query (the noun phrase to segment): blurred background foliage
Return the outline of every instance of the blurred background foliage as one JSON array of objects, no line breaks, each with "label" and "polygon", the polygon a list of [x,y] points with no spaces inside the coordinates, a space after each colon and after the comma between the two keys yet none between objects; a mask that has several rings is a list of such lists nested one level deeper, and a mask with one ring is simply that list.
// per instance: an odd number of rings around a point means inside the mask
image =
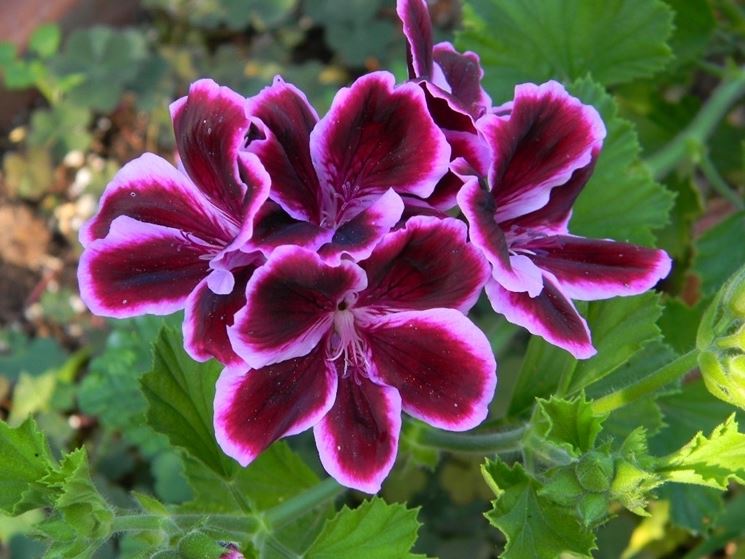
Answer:
[{"label": "blurred background foliage", "polygon": [[[56,451],[85,444],[99,490],[114,504],[132,505],[132,489],[154,494],[165,503],[184,503],[192,497],[181,456],[144,422],[146,403],[137,381],[151,366],[150,346],[164,322],[179,325],[179,318],[142,318],[111,322],[89,315],[76,293],[77,234],[81,224],[92,215],[105,184],[125,162],[149,150],[173,160],[173,141],[168,107],[198,77],[210,77],[250,97],[279,74],[305,91],[321,115],[326,111],[336,90],[367,71],[385,68],[405,80],[405,49],[393,0],[140,0],[128,25],[62,28],[54,23],[39,24],[23,46],[0,41],[0,70],[4,92],[25,91],[25,108],[0,122],[0,415],[14,426],[33,413]],[[628,343],[629,362],[605,364],[608,387],[692,347],[699,315],[723,281],[745,258],[745,214],[742,203],[745,180],[745,105],[731,107],[702,143],[691,143],[676,169],[657,174],[643,163],[685,131],[728,70],[745,62],[745,8],[734,0],[541,0],[472,0],[464,7],[455,0],[430,1],[437,40],[455,40],[459,48],[479,51],[486,71],[485,85],[496,104],[509,99],[514,83],[558,78],[601,111],[610,132],[605,155],[575,214],[575,232],[662,246],[677,262],[661,299],[651,294],[632,303],[593,303],[588,314],[594,332],[606,328],[608,344]],[[400,459],[382,494],[388,499],[423,506],[418,551],[445,558],[494,557],[502,537],[482,519],[490,494],[479,473],[480,458],[458,453],[445,456],[417,444],[416,423],[410,423],[402,436]],[[745,558],[744,495],[677,486],[665,491],[644,521],[620,510],[600,531],[600,558],[706,557],[712,552]],[[527,337],[478,305],[474,315],[489,336],[500,363],[500,387],[489,428],[526,412],[538,392],[551,393],[542,371],[560,368],[562,356],[534,339],[526,348]],[[694,380],[678,391],[613,416],[606,427],[621,436],[642,422],[652,436],[664,427],[666,435],[650,439],[664,453],[698,429],[710,429],[730,413]],[[27,535],[37,511],[14,519],[0,516],[0,559],[39,557],[42,547]],[[96,557],[129,557],[138,546],[124,538],[106,543]],[[310,440],[300,437],[291,446],[320,473]],[[600,366],[595,360],[574,375],[589,385]],[[624,322],[640,326],[630,335],[615,327]],[[602,382],[587,392],[603,394]]]}]

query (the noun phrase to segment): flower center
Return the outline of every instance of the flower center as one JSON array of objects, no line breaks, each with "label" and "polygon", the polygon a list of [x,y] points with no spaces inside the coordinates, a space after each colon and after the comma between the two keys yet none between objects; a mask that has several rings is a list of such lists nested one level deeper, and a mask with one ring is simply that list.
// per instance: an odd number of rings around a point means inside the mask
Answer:
[{"label": "flower center", "polygon": [[351,375],[359,385],[362,377],[367,377],[367,370],[369,363],[365,343],[355,327],[355,312],[353,308],[357,298],[357,294],[350,294],[337,304],[337,309],[334,315],[334,332],[331,340],[330,355],[328,359],[332,361],[343,360],[337,363],[337,368],[343,379]]}]

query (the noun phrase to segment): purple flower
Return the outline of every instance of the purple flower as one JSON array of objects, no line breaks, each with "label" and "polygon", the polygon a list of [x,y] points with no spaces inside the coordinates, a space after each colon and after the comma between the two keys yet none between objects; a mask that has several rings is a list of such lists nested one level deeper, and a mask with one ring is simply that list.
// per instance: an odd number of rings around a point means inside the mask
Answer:
[{"label": "purple flower", "polygon": [[475,248],[466,243],[466,226],[457,220],[414,216],[404,228],[387,234],[366,260],[358,264],[345,260],[334,267],[308,249],[290,246],[278,247],[248,282],[246,306],[238,312],[229,333],[235,349],[249,366],[225,368],[216,387],[214,424],[218,442],[226,453],[245,466],[277,439],[312,427],[323,467],[342,484],[368,492],[376,492],[395,461],[402,411],[435,426],[452,430],[467,430],[484,420],[496,383],[494,358],[486,337],[462,314],[474,304],[489,273],[487,263]]},{"label": "purple flower", "polygon": [[101,199],[98,212],[81,230],[80,239],[85,248],[80,261],[78,276],[82,299],[95,314],[116,317],[128,317],[148,313],[164,315],[186,307],[186,347],[194,358],[205,360],[214,355],[226,362],[240,361],[227,344],[226,326],[232,319],[231,311],[240,306],[247,277],[264,259],[260,253],[245,254],[239,250],[252,235],[254,218],[269,192],[270,178],[256,156],[242,149],[250,123],[244,98],[210,80],[199,80],[192,85],[187,96],[173,103],[171,109],[177,146],[183,168],[179,170],[155,154],[145,154],[124,166],[107,187]]},{"label": "purple flower", "polygon": [[[640,293],[649,289],[669,273],[671,261],[664,251],[608,240],[587,239],[569,234],[568,227],[572,204],[590,177],[605,135],[605,127],[595,109],[570,96],[557,81],[541,85],[525,84],[516,87],[515,100],[502,108],[503,114],[485,116],[478,124],[493,154],[487,177],[470,177],[458,195],[458,202],[470,225],[469,235],[472,242],[481,249],[492,266],[492,277],[486,285],[486,291],[493,308],[514,323],[581,358],[588,358],[595,353],[586,322],[578,313],[570,299],[595,300]],[[453,166],[468,174],[467,165],[458,160]]]},{"label": "purple flower", "polygon": [[[472,52],[459,53],[450,42],[433,43],[432,27],[426,0],[397,0],[397,10],[407,42],[407,54],[410,80],[419,83],[425,92],[428,108],[434,120],[442,130],[451,146],[452,152],[451,159],[464,158],[475,168],[485,170],[488,163],[489,151],[477,134],[476,120],[491,110],[491,100],[481,85],[483,74],[478,55]],[[446,211],[456,206],[456,195],[464,182],[455,174],[449,171],[439,182],[433,193],[422,202],[410,196],[403,197],[409,213],[428,213],[433,209]]]},{"label": "purple flower", "polygon": [[293,244],[316,250],[330,263],[338,263],[343,256],[357,260],[366,258],[380,239],[399,221],[403,211],[402,195],[429,196],[449,165],[450,149],[442,133],[430,118],[422,90],[412,83],[394,87],[394,76],[386,72],[376,72],[364,76],[338,92],[327,115],[320,120],[302,92],[278,78],[258,95],[248,100],[248,109],[255,122],[247,149],[259,157],[271,177],[272,185],[270,196],[275,203],[261,215],[251,245],[267,254],[278,245]]}]

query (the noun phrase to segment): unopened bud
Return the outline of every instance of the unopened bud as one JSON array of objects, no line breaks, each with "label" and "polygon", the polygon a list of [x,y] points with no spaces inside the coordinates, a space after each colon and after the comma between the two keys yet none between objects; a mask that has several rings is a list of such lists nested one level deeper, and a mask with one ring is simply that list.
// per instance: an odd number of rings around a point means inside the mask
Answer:
[{"label": "unopened bud", "polygon": [[603,492],[609,489],[614,476],[614,468],[613,459],[610,455],[594,452],[590,452],[582,456],[582,457],[575,467],[575,474],[580,485],[587,491],[595,493]]},{"label": "unopened bud", "polygon": [[745,266],[739,270],[724,284],[709,307],[705,312],[700,323],[697,338],[697,346],[700,351],[698,358],[699,367],[708,390],[716,397],[741,408],[745,409]]}]

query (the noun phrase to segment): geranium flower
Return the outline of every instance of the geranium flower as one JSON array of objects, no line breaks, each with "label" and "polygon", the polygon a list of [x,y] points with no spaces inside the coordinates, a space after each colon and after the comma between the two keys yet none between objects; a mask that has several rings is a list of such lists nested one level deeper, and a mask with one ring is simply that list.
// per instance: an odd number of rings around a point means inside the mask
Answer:
[{"label": "geranium flower", "polygon": [[[516,87],[514,101],[505,106],[501,113],[480,120],[481,130],[492,151],[492,160],[487,177],[470,177],[458,195],[458,202],[470,225],[470,240],[483,251],[492,266],[492,277],[486,285],[486,291],[493,308],[514,323],[581,358],[588,358],[595,353],[587,325],[570,299],[592,300],[643,293],[669,273],[671,261],[664,251],[608,240],[589,239],[571,235],[568,228],[572,205],[591,175],[605,136],[605,126],[595,109],[570,96],[559,83],[551,81],[542,85],[524,84]],[[453,165],[467,175],[469,167],[459,160]]]},{"label": "geranium flower", "polygon": [[276,439],[312,428],[324,469],[342,484],[374,494],[395,462],[402,411],[437,427],[452,430],[469,430],[484,420],[496,383],[494,358],[487,337],[462,314],[474,304],[489,273],[487,263],[475,248],[466,243],[466,225],[454,219],[412,217],[404,228],[387,234],[368,259],[357,264],[347,260],[334,267],[308,249],[290,246],[278,247],[247,283],[247,305],[237,313],[229,334],[235,350],[249,366],[225,368],[216,386],[214,423],[217,439],[222,449],[245,467]]},{"label": "geranium flower", "polygon": [[[412,81],[421,85],[425,92],[429,111],[437,125],[441,128],[452,148],[451,159],[464,158],[476,169],[485,170],[488,163],[489,152],[487,147],[478,135],[476,121],[491,109],[491,99],[481,85],[483,73],[478,55],[470,51],[459,53],[450,42],[433,43],[432,25],[426,0],[397,0],[397,12],[403,26],[403,32],[407,41],[407,54],[409,77]],[[446,211],[456,206],[456,195],[464,182],[455,174],[449,171],[439,182],[432,194],[426,197],[423,204],[412,196],[403,197],[411,213],[426,212],[431,209]]]},{"label": "geranium flower", "polygon": [[319,252],[329,263],[337,263],[343,256],[358,260],[367,257],[377,243],[400,219],[403,209],[400,195],[407,194],[428,197],[449,166],[450,147],[428,113],[423,93],[414,83],[395,87],[393,74],[375,71],[360,78],[337,93],[326,116],[320,120],[302,92],[277,76],[273,85],[248,100],[248,111],[256,121],[247,148],[260,158],[272,180],[271,198],[276,204],[256,225],[265,232],[254,238],[251,245],[267,254],[281,244],[300,244]]},{"label": "geranium flower", "polygon": [[[81,296],[92,312],[99,315],[121,318],[149,313],[163,316],[187,307],[185,333],[187,350],[196,358],[203,360],[215,355],[227,362],[240,361],[230,348],[225,329],[233,320],[230,311],[239,306],[247,277],[264,259],[260,253],[246,254],[239,250],[252,235],[254,217],[268,196],[270,179],[257,157],[243,150],[244,138],[250,125],[244,98],[210,80],[199,80],[192,85],[187,96],[173,103],[171,109],[177,147],[183,170],[178,170],[159,156],[147,153],[125,165],[106,188],[97,213],[81,230],[80,239],[85,249],[81,257],[78,274]],[[235,290],[236,274],[241,284]]]}]

